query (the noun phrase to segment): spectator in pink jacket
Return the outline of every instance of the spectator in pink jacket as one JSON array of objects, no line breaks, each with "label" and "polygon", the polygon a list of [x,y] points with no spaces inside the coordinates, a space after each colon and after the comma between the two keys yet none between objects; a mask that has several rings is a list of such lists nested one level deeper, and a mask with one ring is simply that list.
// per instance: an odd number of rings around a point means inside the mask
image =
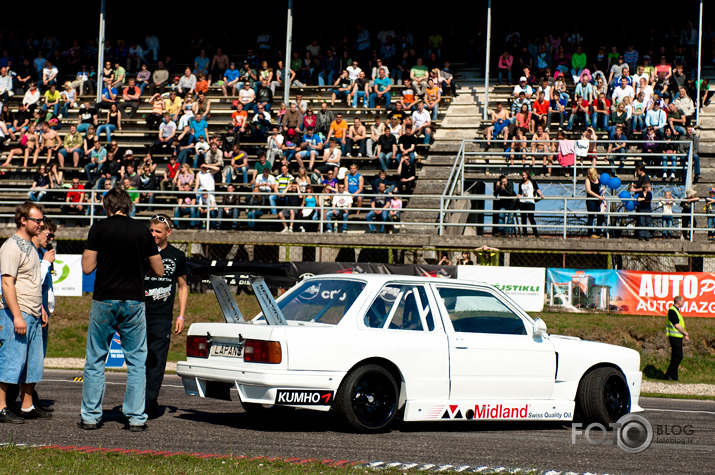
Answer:
[{"label": "spectator in pink jacket", "polygon": [[508,82],[510,85],[512,82],[512,67],[514,59],[512,55],[508,51],[504,51],[502,55],[499,57],[498,64],[498,81],[500,85],[502,82],[502,78],[504,73],[506,73]]}]

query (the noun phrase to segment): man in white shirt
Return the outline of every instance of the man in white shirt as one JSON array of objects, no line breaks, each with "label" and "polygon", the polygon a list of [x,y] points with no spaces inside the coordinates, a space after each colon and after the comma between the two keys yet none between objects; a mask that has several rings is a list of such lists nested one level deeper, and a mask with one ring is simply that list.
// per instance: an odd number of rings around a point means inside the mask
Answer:
[{"label": "man in white shirt", "polygon": [[333,209],[327,212],[326,217],[328,224],[326,232],[332,232],[331,227],[334,227],[334,231],[338,233],[338,227],[337,223],[331,226],[330,222],[334,219],[343,221],[342,228],[343,233],[347,232],[347,228],[349,211],[353,201],[353,196],[345,188],[345,183],[338,183],[338,192],[332,198]]},{"label": "man in white shirt", "polygon": [[272,207],[271,210],[271,214],[277,214],[276,203],[276,196],[278,192],[277,183],[276,179],[270,173],[270,168],[267,167],[263,169],[262,174],[256,177],[255,181],[255,185],[261,193],[271,193],[269,200]]},{"label": "man in white shirt", "polygon": [[533,94],[533,89],[527,83],[527,79],[525,76],[521,76],[519,82],[520,83],[516,85],[513,90],[513,96],[517,98],[522,91],[525,93],[525,98],[530,98]]},{"label": "man in white shirt", "polygon": [[423,101],[418,101],[417,108],[412,114],[412,118],[414,123],[414,135],[419,135],[420,133],[424,133],[424,139],[423,143],[430,144],[432,131],[431,128],[431,114],[424,107]]},{"label": "man in white shirt", "polygon": [[633,87],[628,84],[628,79],[625,77],[621,77],[620,82],[620,86],[614,89],[612,96],[612,109],[615,110],[616,106],[627,96],[633,99],[635,95]]}]

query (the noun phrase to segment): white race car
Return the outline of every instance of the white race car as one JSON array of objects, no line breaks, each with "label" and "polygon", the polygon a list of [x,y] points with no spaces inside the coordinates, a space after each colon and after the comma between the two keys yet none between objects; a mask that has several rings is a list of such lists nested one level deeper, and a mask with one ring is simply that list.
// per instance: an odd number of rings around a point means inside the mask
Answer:
[{"label": "white race car", "polygon": [[639,353],[631,349],[548,334],[543,320],[534,320],[504,293],[489,285],[457,280],[392,275],[340,274],[307,277],[275,301],[260,278],[253,282],[263,313],[245,323],[222,277],[211,276],[227,323],[197,323],[190,326],[187,342],[187,360],[179,362],[177,370],[189,395],[230,399],[230,390],[235,387],[246,412],[264,411],[270,407],[297,407],[323,411],[334,410],[356,431],[371,432],[388,430],[399,416],[405,421],[488,420],[572,420],[577,413],[590,422],[611,423],[628,413],[642,410],[638,405],[642,377]]}]

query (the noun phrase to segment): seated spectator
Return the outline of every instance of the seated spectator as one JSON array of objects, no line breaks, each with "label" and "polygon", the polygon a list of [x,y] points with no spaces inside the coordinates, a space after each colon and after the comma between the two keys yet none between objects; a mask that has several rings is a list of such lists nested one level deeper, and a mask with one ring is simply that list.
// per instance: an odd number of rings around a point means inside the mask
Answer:
[{"label": "seated spectator", "polygon": [[224,229],[229,228],[235,231],[238,227],[238,223],[240,198],[239,195],[235,194],[235,184],[229,183],[226,188],[227,194],[222,195],[222,202],[218,209],[218,222],[216,227],[219,229]]},{"label": "seated spectator", "polygon": [[[78,177],[74,177],[72,180],[71,187],[64,200],[65,204],[62,206],[61,211],[63,215],[84,215],[85,209],[86,196],[84,190],[84,185],[81,184]],[[65,220],[66,225],[74,221]],[[79,227],[79,222],[74,224]]]},{"label": "seated spectator", "polygon": [[521,76],[518,84],[514,88],[512,94],[515,98],[520,98],[523,92],[525,99],[530,99],[533,94],[533,90],[531,86],[527,84],[527,76]]},{"label": "seated spectator", "polygon": [[44,102],[43,100],[42,110],[45,111],[51,110],[55,116],[59,116],[60,106],[61,94],[56,88],[56,84],[51,84],[48,89],[44,94]]},{"label": "seated spectator", "polygon": [[264,210],[268,203],[267,192],[261,190],[260,186],[256,185],[253,189],[253,194],[248,199],[247,203],[249,207],[247,211],[248,225],[249,230],[255,230],[256,226],[255,220],[259,218],[264,214]]},{"label": "seated spectator", "polygon": [[252,121],[252,130],[251,132],[255,142],[261,142],[265,141],[268,134],[268,131],[271,126],[271,117],[269,112],[265,110],[263,105],[256,105],[255,112]]},{"label": "seated spectator", "polygon": [[295,154],[295,157],[300,167],[305,167],[304,159],[307,155],[310,159],[306,170],[313,170],[316,159],[323,149],[324,144],[320,136],[314,133],[314,129],[312,127],[308,127],[305,134],[303,136],[300,151]]},{"label": "seated spectator", "polygon": [[157,67],[154,71],[151,76],[151,80],[149,83],[149,95],[153,97],[155,93],[162,94],[169,81],[170,75],[169,71],[166,68],[163,61],[157,61]]},{"label": "seated spectator", "polygon": [[77,98],[76,90],[73,87],[69,81],[62,86],[64,90],[60,93],[61,103],[60,112],[58,116],[60,119],[66,117],[67,117],[69,109],[75,107]]},{"label": "seated spectator", "polygon": [[354,200],[352,195],[347,191],[345,183],[340,182],[337,186],[337,192],[331,196],[331,201],[332,209],[328,210],[325,217],[326,221],[327,221],[326,232],[338,232],[339,228],[337,223],[331,224],[333,220],[342,221],[342,232],[346,234],[348,226],[348,217]]},{"label": "seated spectator", "polygon": [[190,95],[194,95],[197,82],[197,78],[192,72],[191,67],[186,67],[183,75],[179,81],[177,93],[179,97],[183,99]]},{"label": "seated spectator", "polygon": [[267,198],[271,206],[271,214],[277,214],[276,206],[278,189],[276,179],[270,173],[270,168],[263,168],[262,174],[256,177],[255,182],[255,186],[262,195]]},{"label": "seated spectator", "polygon": [[[417,110],[413,111],[412,115],[413,127],[413,132],[415,136],[424,135],[423,143],[428,145],[431,141],[432,131],[432,125],[429,112],[424,109],[424,103],[420,100],[417,105]],[[407,126],[406,122],[404,126]]]},{"label": "seated spectator", "polygon": [[171,118],[169,114],[165,113],[161,124],[159,127],[158,136],[151,148],[151,152],[155,155],[161,153],[165,153],[169,152],[173,144],[173,141],[176,136],[177,127],[175,122]]},{"label": "seated spectator", "polygon": [[141,95],[141,88],[137,86],[134,78],[129,78],[127,87],[124,88],[120,104],[122,110],[126,112],[126,109],[129,108],[128,118],[133,118],[136,116],[136,112],[138,108]]},{"label": "seated spectator", "polygon": [[116,103],[110,106],[107,116],[105,124],[99,126],[97,130],[97,138],[100,139],[102,132],[106,132],[107,142],[111,142],[111,132],[118,130],[122,131],[122,122],[121,124],[122,115],[118,108]]},{"label": "seated spectator", "polygon": [[397,147],[396,161],[400,163],[403,156],[407,156],[409,160],[410,164],[414,163],[416,156],[416,152],[417,140],[412,133],[411,127],[404,127],[404,133],[399,137]]},{"label": "seated spectator", "polygon": [[51,129],[48,122],[43,122],[40,127],[41,133],[39,140],[39,146],[35,147],[35,152],[33,158],[33,165],[35,165],[38,157],[41,155],[46,155],[46,163],[49,164],[50,160],[56,156],[62,144],[60,140],[59,135],[55,130]]},{"label": "seated spectator", "polygon": [[231,152],[224,154],[224,164],[227,159],[229,163],[224,167],[223,172],[224,183],[228,184],[238,181],[239,170],[242,177],[242,181],[244,184],[248,183],[248,155],[240,148],[240,144],[234,144]]},{"label": "seated spectator", "polygon": [[363,200],[362,194],[364,190],[364,177],[358,171],[358,167],[356,163],[351,163],[349,167],[349,173],[345,175],[343,182],[347,191],[353,198],[353,203],[355,206],[357,216],[360,214]]},{"label": "seated spectator", "polygon": [[541,156],[545,170],[546,168],[546,177],[551,176],[553,160],[555,148],[554,144],[550,141],[549,136],[544,130],[543,125],[537,125],[536,130],[532,137],[532,151],[533,160],[537,158],[537,154]]},{"label": "seated spectator", "polygon": [[366,220],[368,223],[368,233],[377,233],[376,226],[372,223],[377,220],[381,222],[379,233],[385,233],[385,222],[387,222],[389,218],[389,209],[391,202],[385,192],[384,184],[380,183],[378,186],[378,191],[376,196],[372,198],[371,205],[371,209],[366,216]]},{"label": "seated spectator", "polygon": [[409,159],[408,155],[402,155],[397,168],[397,173],[400,177],[397,191],[399,194],[410,195],[412,194],[416,185],[416,170],[414,164]]},{"label": "seated spectator", "polygon": [[532,109],[532,118],[533,124],[532,129],[540,125],[544,127],[547,132],[550,127],[550,116],[549,112],[550,104],[544,99],[545,95],[544,91],[540,91],[538,94],[537,99],[534,103]]},{"label": "seated spectator", "polygon": [[338,78],[333,82],[334,89],[331,90],[331,106],[335,106],[336,99],[346,98],[346,102],[348,104],[347,99],[350,95],[350,92],[352,88],[352,82],[349,77],[347,70],[342,70],[342,72]]},{"label": "seated spectator", "polygon": [[623,154],[628,152],[628,147],[626,142],[627,138],[621,126],[617,126],[612,139],[609,140],[613,141],[609,145],[606,158],[610,165],[610,168],[613,175],[617,174],[615,166],[615,160],[618,159],[620,163],[619,170],[623,168],[625,164],[625,157]]},{"label": "seated spectator", "polygon": [[336,137],[331,137],[328,141],[328,147],[324,149],[323,157],[324,161],[324,165],[314,168],[314,175],[318,180],[322,180],[323,176],[328,172],[332,172],[333,177],[337,176],[337,170],[339,169],[341,156],[342,154],[340,149],[337,145]]},{"label": "seated spectator", "polygon": [[247,111],[252,110],[255,104],[256,96],[255,91],[251,87],[251,83],[247,80],[243,85],[238,94],[239,98],[238,99],[239,103],[243,105],[243,109]]},{"label": "seated spectator", "polygon": [[32,82],[30,85],[23,98],[22,103],[32,113],[34,112],[40,102],[42,96],[41,95],[36,83]]},{"label": "seated spectator", "polygon": [[47,168],[45,164],[41,164],[38,169],[31,189],[28,193],[28,199],[31,201],[41,201],[46,194],[51,185],[49,175]]},{"label": "seated spectator", "polygon": [[174,221],[176,229],[181,229],[183,221],[180,219],[187,215],[192,219],[189,223],[189,227],[194,228],[198,225],[195,219],[197,215],[196,203],[196,199],[192,193],[191,186],[189,183],[185,183],[181,188],[181,192],[178,197],[177,206],[174,210]]},{"label": "seated spectator", "polygon": [[38,136],[35,125],[33,122],[23,133],[20,139],[19,146],[15,148],[11,148],[9,152],[6,160],[2,165],[3,167],[10,166],[11,162],[15,155],[23,154],[24,158],[23,167],[27,167],[30,154],[34,152],[37,147],[38,141]]},{"label": "seated spectator", "polygon": [[579,96],[577,96],[573,102],[567,127],[569,131],[573,130],[577,120],[584,129],[591,126],[591,120],[589,112],[589,102]]},{"label": "seated spectator", "polygon": [[103,87],[101,95],[101,99],[98,105],[98,109],[109,109],[112,104],[116,104],[118,100],[117,96],[118,92],[116,88],[110,84]]},{"label": "seated spectator", "polygon": [[357,79],[353,83],[352,89],[347,102],[351,103],[353,108],[357,108],[358,100],[361,96],[363,99],[363,104],[365,108],[369,108],[369,97],[370,93],[369,89],[370,83],[369,79],[366,77],[365,72],[361,70],[358,74]]},{"label": "seated spectator", "polygon": [[371,93],[369,96],[369,104],[370,108],[375,108],[377,99],[385,99],[385,109],[389,108],[391,101],[391,94],[392,84],[390,78],[386,76],[384,68],[380,68],[378,72],[378,78],[374,80]]},{"label": "seated spectator", "polygon": [[216,226],[218,224],[215,220],[218,215],[218,209],[215,197],[213,194],[209,193],[205,190],[199,195],[199,196],[196,202],[197,206],[197,211],[196,216],[200,229],[209,229]]},{"label": "seated spectator", "polygon": [[512,84],[512,69],[514,58],[509,52],[505,50],[499,58],[497,63],[498,71],[498,84],[502,85],[503,78],[506,74],[507,82],[508,84]]},{"label": "seated spectator", "polygon": [[77,127],[75,124],[71,124],[69,133],[66,134],[63,141],[63,148],[60,149],[58,153],[58,159],[60,167],[64,169],[64,163],[68,156],[72,156],[73,167],[78,167],[80,159],[84,156],[83,145],[83,136],[77,131]]},{"label": "seated spectator", "polygon": [[139,203],[148,203],[147,211],[152,212],[155,201],[155,194],[153,191],[159,190],[158,180],[154,171],[151,166],[141,167],[141,171],[139,174],[139,186],[140,194]]},{"label": "seated spectator", "polygon": [[367,131],[359,118],[355,118],[353,124],[349,127],[347,136],[345,149],[347,152],[346,156],[351,158],[353,148],[357,145],[358,151],[358,157],[362,157],[366,152]]},{"label": "seated spectator", "polygon": [[430,78],[427,83],[424,95],[424,105],[427,110],[431,112],[431,116],[433,121],[437,120],[439,112],[439,106],[441,99],[441,94],[439,88],[431,78]]},{"label": "seated spectator", "polygon": [[389,170],[390,162],[395,158],[397,151],[397,141],[394,136],[390,131],[389,127],[385,127],[383,135],[378,140],[375,152],[378,158],[382,170]]}]

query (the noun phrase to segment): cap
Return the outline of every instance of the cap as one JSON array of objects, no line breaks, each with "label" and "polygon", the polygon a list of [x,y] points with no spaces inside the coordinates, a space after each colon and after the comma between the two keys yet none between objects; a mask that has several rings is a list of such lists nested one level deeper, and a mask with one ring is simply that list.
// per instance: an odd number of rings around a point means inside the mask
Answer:
[{"label": "cap", "polygon": [[294,128],[289,128],[287,132],[289,136],[293,136],[296,135],[296,132]]},{"label": "cap", "polygon": [[711,187],[713,188],[710,188],[709,192],[711,193],[715,193],[715,187]]},{"label": "cap", "polygon": [[525,76],[521,76],[519,81],[521,82],[524,81],[524,82],[528,80],[527,79]]},{"label": "cap", "polygon": [[691,188],[691,189],[686,190],[686,197],[690,198],[691,197],[695,196],[697,194],[695,190]]},{"label": "cap", "polygon": [[651,59],[650,55],[644,55],[643,59],[647,59],[649,60]]},{"label": "cap", "polygon": [[175,79],[180,79],[180,76],[175,76],[174,79],[177,80]]},{"label": "cap", "polygon": [[133,151],[130,149],[128,149],[127,151],[126,149],[125,156],[128,155],[133,155]]}]

